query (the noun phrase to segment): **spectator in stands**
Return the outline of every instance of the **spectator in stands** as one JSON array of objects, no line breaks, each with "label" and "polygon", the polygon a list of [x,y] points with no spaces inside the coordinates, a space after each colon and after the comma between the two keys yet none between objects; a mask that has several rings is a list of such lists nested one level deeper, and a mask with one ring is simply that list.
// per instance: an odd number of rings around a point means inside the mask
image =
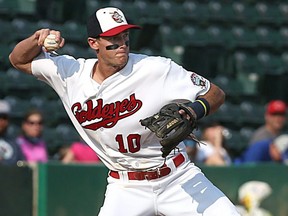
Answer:
[{"label": "spectator in stands", "polygon": [[223,166],[230,165],[231,163],[231,158],[226,148],[224,133],[222,132],[226,129],[220,124],[215,122],[204,125],[202,132],[201,141],[199,145],[196,145],[197,150],[195,158],[195,163],[199,163],[207,165],[216,166]]},{"label": "spectator in stands", "polygon": [[186,147],[186,151],[188,155],[190,160],[193,162],[195,162],[197,151],[197,142],[191,139],[187,139],[183,141]]},{"label": "spectator in stands", "polygon": [[43,117],[42,113],[38,110],[31,110],[25,114],[21,127],[22,131],[21,135],[17,137],[17,142],[21,149],[26,161],[30,163],[45,162],[49,161],[48,160],[48,154],[45,141],[42,139],[43,123]]},{"label": "spectator in stands", "polygon": [[259,128],[253,133],[249,142],[250,145],[257,142],[261,140],[272,139],[283,132],[283,128],[285,127],[286,119],[286,113],[287,107],[284,101],[280,100],[273,100],[268,103],[268,104],[266,108],[265,117],[265,124]]},{"label": "spectator in stands", "polygon": [[73,142],[71,145],[71,146],[61,148],[60,153],[60,159],[63,163],[67,164],[68,163],[98,163],[101,161],[100,160],[94,150],[85,143],[83,142],[85,141],[79,141],[77,142]]},{"label": "spectator in stands", "polygon": [[16,143],[14,138],[9,137],[7,133],[8,128],[9,126],[10,106],[5,100],[0,100],[0,164],[7,165],[16,165],[18,161],[19,161],[23,160],[23,156],[19,147]]},{"label": "spectator in stands", "polygon": [[278,162],[288,164],[288,134],[282,134],[284,135],[280,135],[274,139],[268,139],[259,141],[249,146],[246,150],[240,157],[235,159],[235,164],[246,163],[272,162]]}]

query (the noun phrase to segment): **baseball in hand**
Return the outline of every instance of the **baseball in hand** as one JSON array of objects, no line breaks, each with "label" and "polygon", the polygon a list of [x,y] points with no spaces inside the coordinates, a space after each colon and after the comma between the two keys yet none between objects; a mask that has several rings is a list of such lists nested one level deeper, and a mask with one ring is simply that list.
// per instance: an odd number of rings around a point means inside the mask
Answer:
[{"label": "baseball in hand", "polygon": [[58,48],[59,50],[59,45],[57,41],[55,40],[56,38],[57,37],[53,34],[49,34],[44,41],[44,46],[45,48],[48,52],[57,50]]}]

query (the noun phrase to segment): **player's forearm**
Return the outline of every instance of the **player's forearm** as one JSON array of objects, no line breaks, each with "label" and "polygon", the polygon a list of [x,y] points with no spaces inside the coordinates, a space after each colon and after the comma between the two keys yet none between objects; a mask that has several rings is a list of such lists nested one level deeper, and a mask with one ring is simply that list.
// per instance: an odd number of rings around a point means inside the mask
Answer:
[{"label": "player's forearm", "polygon": [[[184,104],[190,108],[194,116],[197,120],[202,118],[203,117],[213,113],[224,103],[225,99],[225,94],[219,87],[212,83],[211,84],[209,91],[204,95],[202,95],[196,98],[196,99],[193,103],[191,102]],[[179,114],[183,114],[182,110]]]},{"label": "player's forearm", "polygon": [[199,97],[200,98],[204,98],[208,102],[210,107],[209,111],[210,112],[206,115],[211,114],[218,110],[218,109],[225,101],[225,95],[224,91],[217,86],[215,84],[211,83],[211,86],[209,91],[204,95]]},{"label": "player's forearm", "polygon": [[27,73],[31,73],[31,63],[34,58],[41,52],[41,45],[38,44],[38,38],[36,34],[33,34],[33,35],[26,39],[25,39],[17,44],[9,56],[10,61],[13,66],[17,69]]}]

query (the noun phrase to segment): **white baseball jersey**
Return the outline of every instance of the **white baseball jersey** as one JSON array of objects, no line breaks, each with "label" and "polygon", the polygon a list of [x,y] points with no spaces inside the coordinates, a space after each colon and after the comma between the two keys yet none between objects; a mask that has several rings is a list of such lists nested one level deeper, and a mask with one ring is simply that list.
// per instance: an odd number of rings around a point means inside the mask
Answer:
[{"label": "white baseball jersey", "polygon": [[[148,169],[158,167],[162,165],[164,160],[161,155],[159,139],[149,130],[142,126],[139,121],[158,112],[162,106],[175,101],[194,101],[197,96],[205,94],[210,89],[210,82],[206,79],[196,73],[187,71],[182,67],[178,65],[170,59],[161,57],[149,57],[145,55],[135,54],[129,54],[129,60],[126,66],[122,70],[107,78],[100,84],[92,79],[92,75],[93,67],[97,59],[76,59],[70,56],[65,55],[61,56],[52,56],[50,53],[43,53],[32,61],[32,71],[34,76],[50,85],[57,93],[61,99],[67,112],[78,132],[85,141],[97,154],[103,162],[109,169],[118,171]],[[186,152],[184,143],[180,143],[179,148],[181,152]]]}]

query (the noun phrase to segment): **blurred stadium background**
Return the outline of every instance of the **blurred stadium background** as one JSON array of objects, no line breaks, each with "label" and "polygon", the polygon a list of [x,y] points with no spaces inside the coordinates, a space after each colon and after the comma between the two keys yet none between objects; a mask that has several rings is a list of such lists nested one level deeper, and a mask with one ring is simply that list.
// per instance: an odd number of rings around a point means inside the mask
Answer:
[{"label": "blurred stadium background", "polygon": [[226,102],[216,114],[205,119],[221,121],[229,130],[228,143],[234,155],[239,154],[245,147],[248,139],[254,129],[263,123],[264,106],[270,99],[282,99],[288,101],[287,85],[288,81],[288,0],[210,0],[97,0],[0,0],[0,98],[6,99],[12,106],[13,111],[11,133],[18,133],[20,122],[24,112],[32,107],[36,107],[42,110],[46,116],[45,121],[46,127],[44,135],[48,144],[49,153],[52,160],[60,146],[79,138],[71,124],[58,97],[50,87],[12,68],[8,59],[9,54],[16,43],[41,28],[53,28],[61,31],[66,40],[66,46],[58,52],[62,54],[70,54],[76,57],[93,58],[94,54],[88,47],[86,40],[86,17],[92,13],[95,9],[104,6],[115,6],[121,8],[130,22],[141,25],[143,30],[131,32],[131,48],[132,52],[166,56],[181,64],[187,69],[194,71],[208,78],[222,88],[226,93],[227,97]]},{"label": "blurred stadium background", "polygon": [[0,0],[0,46],[1,50],[0,57],[1,98],[7,99],[12,104],[14,123],[11,130],[15,132],[19,131],[19,120],[23,113],[31,107],[37,107],[44,111],[46,117],[46,126],[45,135],[48,140],[50,153],[52,157],[60,144],[69,142],[77,137],[58,98],[51,88],[31,77],[23,75],[11,67],[8,56],[15,43],[30,35],[36,30],[42,28],[53,28],[61,31],[66,40],[66,46],[58,52],[86,58],[95,56],[86,41],[86,17],[97,8],[104,6],[118,6],[127,14],[127,19],[142,26],[142,31],[132,31],[131,44],[132,51],[154,55],[163,55],[171,58],[188,69],[203,75],[223,88],[227,95],[226,104],[214,115],[206,120],[218,120],[230,129],[229,144],[235,154],[243,149],[251,132],[263,122],[264,105],[271,99],[279,99],[288,100],[288,92],[285,85],[288,81],[288,1],[224,0],[162,0],[158,1],[130,0],[49,0]]}]

